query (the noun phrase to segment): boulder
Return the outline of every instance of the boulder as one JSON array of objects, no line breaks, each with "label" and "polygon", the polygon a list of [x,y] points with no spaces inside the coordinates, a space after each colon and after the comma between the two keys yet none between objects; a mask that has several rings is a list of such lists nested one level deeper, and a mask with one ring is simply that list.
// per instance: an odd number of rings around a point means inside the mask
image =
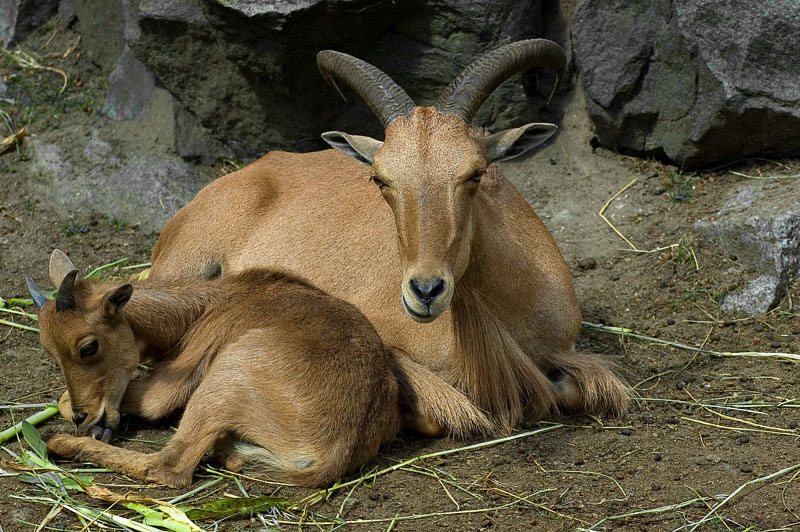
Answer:
[{"label": "boulder", "polygon": [[57,12],[59,4],[58,0],[3,0],[0,4],[0,39],[2,46],[6,48],[23,39],[38,26]]},{"label": "boulder", "polygon": [[[348,102],[342,102],[320,77],[314,60],[318,50],[329,48],[350,53],[383,69],[408,91],[418,104],[430,104],[463,67],[479,55],[508,42],[541,35],[541,0],[490,0],[410,2],[376,2],[372,0],[282,0],[228,1],[196,0],[141,0],[137,6],[138,34],[127,41],[134,54],[176,98],[186,111],[211,135],[225,144],[240,158],[249,158],[276,148],[301,151],[323,148],[319,134],[335,128],[380,137],[380,127],[365,104],[347,90]],[[497,129],[533,119],[529,98],[541,107],[552,86],[552,78],[542,78],[540,98],[537,85],[520,76],[503,85],[483,108],[476,121]]]},{"label": "boulder", "polygon": [[745,280],[746,286],[739,291],[726,294],[723,303],[723,310],[743,312],[750,315],[763,314],[778,305],[785,294],[790,281],[800,274],[800,207],[796,199],[800,194],[800,183],[788,184],[768,181],[741,186],[715,214],[712,219],[695,222],[695,230],[718,245],[730,256],[734,257],[731,273]]},{"label": "boulder", "polygon": [[587,97],[587,105],[599,142],[613,149],[668,160],[681,167],[698,167],[714,165],[755,156],[784,157],[800,155],[800,55],[786,52],[800,49],[800,9],[792,2],[769,2],[694,0],[656,0],[644,3],[634,0],[610,0],[603,2],[581,0],[576,8],[571,27],[575,57]]}]

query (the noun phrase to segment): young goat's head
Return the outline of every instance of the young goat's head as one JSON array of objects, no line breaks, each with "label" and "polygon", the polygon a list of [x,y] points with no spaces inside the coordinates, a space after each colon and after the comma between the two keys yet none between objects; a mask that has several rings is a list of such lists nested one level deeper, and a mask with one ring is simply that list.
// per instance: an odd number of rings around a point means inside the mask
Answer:
[{"label": "young goat's head", "polygon": [[28,273],[27,278],[28,288],[37,308],[41,345],[56,361],[64,374],[70,398],[74,422],[80,432],[89,432],[95,437],[107,438],[118,425],[120,417],[119,408],[122,398],[140,360],[136,341],[131,328],[122,314],[123,308],[132,295],[133,287],[129,284],[112,287],[93,282],[76,280],[77,270],[63,252],[55,249],[51,256],[49,270],[51,281],[59,289],[55,301],[47,300]]},{"label": "young goat's head", "polygon": [[474,203],[483,177],[491,163],[515,157],[541,144],[554,133],[556,125],[543,123],[532,123],[486,136],[471,126],[472,119],[482,104],[498,85],[514,74],[535,66],[549,67],[561,75],[566,65],[565,54],[557,44],[544,40],[530,40],[509,44],[476,60],[461,73],[441,95],[435,107],[417,107],[408,95],[384,73],[367,63],[348,55],[332,51],[319,52],[317,59],[321,73],[336,90],[335,77],[347,83],[365,100],[385,128],[385,141],[334,131],[323,134],[323,139],[332,146],[363,164],[371,166],[372,177],[394,214],[403,273],[401,288],[403,307],[410,317],[421,322],[431,321],[447,309],[453,296],[455,283],[463,274],[468,266],[476,221]]}]

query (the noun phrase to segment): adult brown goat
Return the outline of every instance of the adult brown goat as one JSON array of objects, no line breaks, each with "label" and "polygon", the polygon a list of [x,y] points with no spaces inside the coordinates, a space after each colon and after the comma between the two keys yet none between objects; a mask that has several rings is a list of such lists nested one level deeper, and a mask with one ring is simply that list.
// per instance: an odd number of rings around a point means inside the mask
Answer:
[{"label": "adult brown goat", "polygon": [[339,132],[326,132],[322,138],[337,150],[303,154],[275,152],[208,185],[167,223],[152,254],[152,277],[163,279],[223,276],[255,266],[277,267],[298,273],[325,290],[354,304],[371,320],[386,344],[396,349],[401,369],[415,376],[414,386],[400,382],[412,405],[405,422],[427,434],[508,431],[524,418],[537,419],[563,406],[595,414],[619,414],[627,408],[628,390],[601,357],[575,352],[574,343],[580,328],[580,313],[568,268],[551,235],[518,190],[501,175],[496,162],[522,154],[551,137],[557,126],[536,122],[488,136],[470,123],[484,100],[509,76],[534,66],[545,66],[562,75],[567,60],[559,46],[545,39],[511,43],[474,61],[444,90],[435,107],[416,107],[408,95],[383,72],[359,59],[334,51],[321,51],[316,58],[322,75],[336,89],[335,79],[348,84],[366,101],[385,128],[385,141]]},{"label": "adult brown goat", "polygon": [[[168,285],[145,283],[135,289],[131,284],[75,281],[77,270],[62,252],[55,250],[50,261],[51,282],[59,288],[56,301],[47,301],[28,274],[28,285],[38,309],[41,344],[62,368],[68,387],[59,404],[61,414],[97,439],[60,434],[48,439],[48,448],[65,457],[77,456],[128,475],[178,487],[189,485],[196,465],[212,449],[230,469],[254,462],[277,480],[308,486],[326,485],[373,458],[381,445],[392,439],[399,427],[398,388],[390,355],[372,326],[356,308],[315,288],[298,278],[269,270],[251,270],[212,281],[188,280]],[[114,447],[107,443],[119,422],[121,410],[148,419],[158,419],[181,407],[186,407],[176,433],[159,453],[146,454]],[[151,358],[156,360],[147,378],[131,379],[140,361]]]}]

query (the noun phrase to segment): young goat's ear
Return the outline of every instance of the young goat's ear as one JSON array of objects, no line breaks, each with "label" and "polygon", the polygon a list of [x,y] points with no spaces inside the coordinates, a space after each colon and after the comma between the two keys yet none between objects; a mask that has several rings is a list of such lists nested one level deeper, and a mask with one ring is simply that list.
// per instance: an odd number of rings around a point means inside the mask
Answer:
[{"label": "young goat's ear", "polygon": [[481,139],[486,149],[486,163],[510,159],[519,156],[543,143],[555,133],[557,126],[549,123],[530,123],[519,127],[505,130]]},{"label": "young goat's ear", "polygon": [[351,157],[360,163],[368,166],[372,165],[374,155],[384,143],[367,136],[353,135],[338,131],[331,131],[322,134],[322,139],[332,147]]},{"label": "young goat's ear", "polygon": [[119,287],[112,292],[105,295],[102,300],[102,308],[103,316],[107,319],[115,319],[119,317],[124,306],[131,298],[133,291],[133,286],[130,284],[126,284]]}]

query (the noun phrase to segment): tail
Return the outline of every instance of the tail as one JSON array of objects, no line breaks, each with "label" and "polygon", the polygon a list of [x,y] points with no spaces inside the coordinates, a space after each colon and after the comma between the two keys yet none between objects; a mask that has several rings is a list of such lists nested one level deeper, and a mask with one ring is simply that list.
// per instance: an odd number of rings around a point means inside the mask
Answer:
[{"label": "tail", "polygon": [[627,411],[632,390],[618,375],[614,364],[597,355],[580,353],[574,351],[551,357],[556,369],[550,376],[558,391],[558,402],[561,407],[600,416],[619,416]]},{"label": "tail", "polygon": [[235,441],[225,448],[217,450],[217,455],[221,458],[227,469],[237,471],[245,468],[249,471],[255,471],[264,474],[274,481],[292,484],[305,487],[319,487],[329,485],[343,476],[347,471],[347,460],[342,457],[334,449],[324,455],[315,456],[311,454],[293,457],[283,456],[274,453],[268,449],[261,446],[240,441]]},{"label": "tail", "polygon": [[498,427],[488,416],[470,401],[468,397],[425,367],[415,362],[404,352],[397,349],[390,349],[399,386],[401,408],[403,412],[403,427],[426,436],[433,437],[449,436],[460,439],[472,436],[498,433]]}]

